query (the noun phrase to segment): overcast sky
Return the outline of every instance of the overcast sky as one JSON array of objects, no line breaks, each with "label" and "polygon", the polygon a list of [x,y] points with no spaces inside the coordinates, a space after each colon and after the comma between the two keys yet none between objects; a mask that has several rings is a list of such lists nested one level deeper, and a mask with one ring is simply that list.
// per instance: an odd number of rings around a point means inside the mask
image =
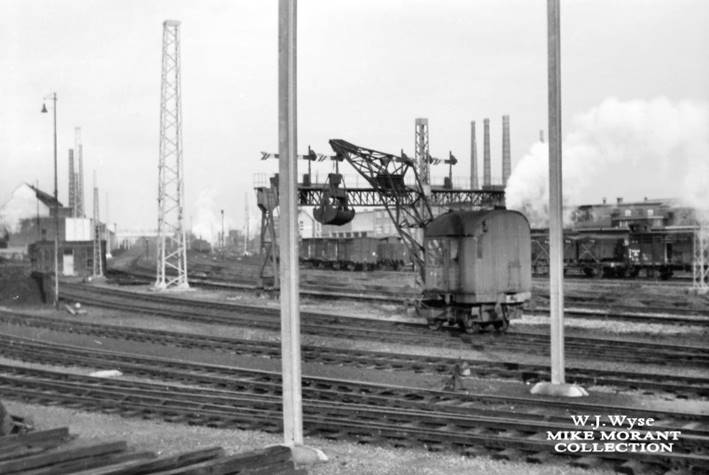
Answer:
[{"label": "overcast sky", "polygon": [[[60,200],[66,200],[67,149],[74,145],[74,126],[82,127],[86,181],[90,186],[92,169],[97,169],[102,200],[109,195],[109,220],[123,227],[156,227],[156,211],[162,20],[181,19],[184,154],[187,213],[194,223],[207,207],[216,215],[221,207],[235,227],[243,224],[245,192],[253,204],[253,174],[276,171],[277,162],[260,162],[259,151],[277,151],[277,1],[0,0],[0,204],[19,183],[39,181],[42,188],[52,192],[52,115],[39,113],[43,96],[55,90],[58,94]],[[318,153],[330,153],[328,138],[343,138],[368,148],[413,154],[415,117],[429,118],[431,153],[442,157],[452,150],[461,160],[455,175],[469,177],[469,121],[491,118],[494,175],[499,175],[501,115],[511,115],[513,167],[547,127],[546,76],[546,2],[542,0],[499,1],[309,0],[298,4],[298,142],[302,153],[310,144]],[[614,97],[621,101],[666,98],[671,101],[709,102],[709,2],[702,0],[587,0],[562,1],[562,95],[565,132],[569,120]],[[647,170],[632,193],[666,197],[674,193],[673,186]],[[593,199],[618,193],[599,182]],[[446,174],[443,168],[432,171],[434,177]]]}]

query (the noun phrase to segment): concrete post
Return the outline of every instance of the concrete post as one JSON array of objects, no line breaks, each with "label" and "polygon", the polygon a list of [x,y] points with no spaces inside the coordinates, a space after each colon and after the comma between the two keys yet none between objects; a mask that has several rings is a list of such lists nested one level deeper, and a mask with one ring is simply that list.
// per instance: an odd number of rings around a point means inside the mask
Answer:
[{"label": "concrete post", "polygon": [[280,220],[279,224],[281,288],[280,292],[283,395],[284,443],[290,447],[303,444],[302,410],[301,363],[299,301],[299,277],[297,239],[297,115],[296,80],[297,76],[296,59],[296,0],[279,0],[279,29],[278,52],[279,75],[278,90],[279,112],[279,192]]},{"label": "concrete post", "polygon": [[541,382],[533,387],[532,393],[561,396],[576,397],[588,395],[582,387],[565,384],[563,294],[563,222],[562,199],[562,149],[561,116],[560,45],[560,11],[559,0],[547,0],[548,24],[548,99],[549,143],[549,224],[550,258],[549,263],[550,285],[551,383]]}]

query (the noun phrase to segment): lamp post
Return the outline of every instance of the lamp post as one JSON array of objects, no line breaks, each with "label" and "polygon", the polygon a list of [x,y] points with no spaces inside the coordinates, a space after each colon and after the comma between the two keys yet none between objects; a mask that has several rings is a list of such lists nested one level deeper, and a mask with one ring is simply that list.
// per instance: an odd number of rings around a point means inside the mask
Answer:
[{"label": "lamp post", "polygon": [[[54,307],[58,306],[59,298],[58,267],[59,224],[58,188],[57,163],[57,122],[56,118],[57,114],[57,94],[54,92],[49,95],[44,97],[45,101],[49,99],[53,100],[53,147],[54,169],[54,220],[55,224],[54,247]],[[41,112],[48,113],[46,102],[43,104]]]}]

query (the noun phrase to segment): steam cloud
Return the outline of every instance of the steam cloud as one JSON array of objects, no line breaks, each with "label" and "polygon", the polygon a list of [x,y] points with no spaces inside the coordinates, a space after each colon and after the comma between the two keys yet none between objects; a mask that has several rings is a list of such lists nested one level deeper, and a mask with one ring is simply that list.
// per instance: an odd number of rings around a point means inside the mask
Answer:
[{"label": "steam cloud", "polygon": [[[570,133],[562,140],[564,207],[600,202],[602,197],[624,197],[630,199],[655,198],[679,198],[684,204],[703,210],[709,209],[709,107],[705,104],[698,104],[686,101],[677,102],[662,97],[649,100],[621,101],[615,98],[608,98],[599,105],[573,119]],[[533,227],[544,227],[548,225],[548,144],[535,143],[514,168],[506,189],[507,207],[522,211],[528,216]]]},{"label": "steam cloud", "polygon": [[[219,234],[221,231],[221,215],[219,207],[216,200],[216,191],[211,189],[207,189],[200,192],[195,204],[192,208],[194,210],[193,219],[191,226],[191,230],[194,235],[213,244],[217,243]],[[225,216],[224,221],[225,234],[227,234],[233,223],[229,218]]]}]

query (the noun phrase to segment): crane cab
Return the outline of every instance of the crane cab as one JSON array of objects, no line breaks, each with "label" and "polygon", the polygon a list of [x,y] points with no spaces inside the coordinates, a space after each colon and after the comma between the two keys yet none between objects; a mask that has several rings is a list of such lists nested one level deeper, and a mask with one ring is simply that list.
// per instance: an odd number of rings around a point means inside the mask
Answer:
[{"label": "crane cab", "polygon": [[423,305],[427,319],[432,327],[437,327],[444,323],[455,323],[470,333],[491,325],[496,330],[505,330],[509,324],[509,319],[521,314],[522,305],[531,298],[531,252],[530,227],[527,218],[519,212],[502,209],[481,211],[453,211],[437,217],[424,229],[425,268]]}]

